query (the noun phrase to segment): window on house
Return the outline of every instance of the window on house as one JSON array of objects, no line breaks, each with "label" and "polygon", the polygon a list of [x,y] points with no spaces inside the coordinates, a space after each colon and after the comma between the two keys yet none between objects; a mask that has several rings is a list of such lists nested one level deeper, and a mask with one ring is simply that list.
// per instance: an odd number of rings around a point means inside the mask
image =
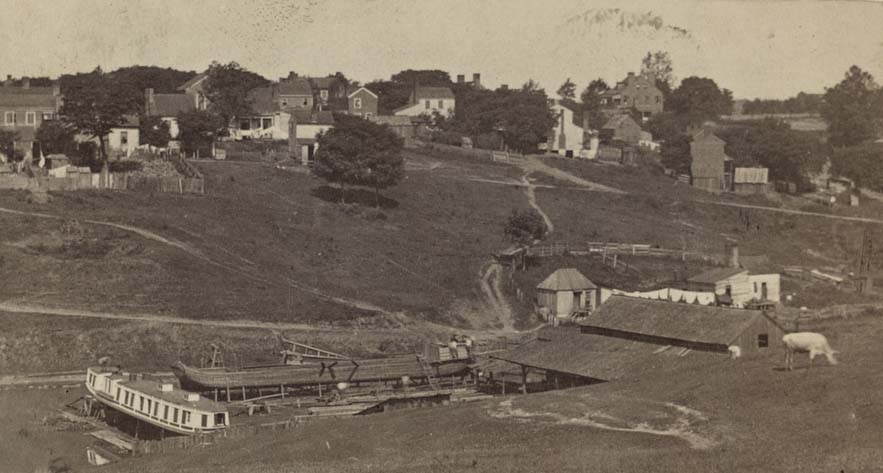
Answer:
[{"label": "window on house", "polygon": [[183,409],[182,414],[182,418],[181,423],[186,425],[190,422],[191,416],[191,412]]},{"label": "window on house", "polygon": [[54,118],[54,114],[50,112],[43,112],[42,115],[42,120],[44,121],[49,120],[53,120]]},{"label": "window on house", "polygon": [[765,348],[769,346],[769,339],[768,334],[759,334],[757,337],[757,344],[758,348]]},{"label": "window on house", "polygon": [[149,415],[152,409],[152,401],[153,400],[149,399],[147,401],[147,414]]},{"label": "window on house", "polygon": [[362,99],[360,98],[354,98],[353,104],[355,109],[361,109],[362,107]]},{"label": "window on house", "polygon": [[320,97],[323,99],[327,99],[328,97],[328,90],[323,89],[323,90],[320,91]]},{"label": "window on house", "polygon": [[241,120],[240,123],[240,130],[249,130],[250,128],[250,120]]},{"label": "window on house", "polygon": [[177,408],[173,408],[173,418],[172,422],[174,423],[178,423],[178,417],[179,409]]},{"label": "window on house", "polygon": [[159,404],[158,400],[157,402],[154,403],[153,416],[156,417],[158,416]]},{"label": "window on house", "polygon": [[425,109],[430,109],[431,107],[430,100],[425,100]]},{"label": "window on house", "polygon": [[306,107],[308,106],[308,99],[305,98],[303,101],[303,106]]},{"label": "window on house", "polygon": [[168,419],[169,410],[169,406],[165,404],[164,409],[163,419],[166,420]]},{"label": "window on house", "polygon": [[120,136],[120,144],[125,147],[128,143],[128,132],[126,131],[121,131]]},{"label": "window on house", "polygon": [[207,427],[207,420],[208,416],[206,414],[202,414],[201,417],[201,425],[203,428]]},{"label": "window on house", "polygon": [[753,285],[753,292],[756,293],[758,292],[758,289],[757,282],[754,282]]},{"label": "window on house", "polygon": [[284,100],[281,102],[283,107],[287,106],[288,104],[287,100]]},{"label": "window on house", "polygon": [[144,409],[144,398],[143,396],[139,396],[139,410],[143,411]]},{"label": "window on house", "polygon": [[5,112],[4,117],[4,124],[7,125],[15,125],[16,120],[16,116],[15,112]]},{"label": "window on house", "polygon": [[26,112],[25,119],[26,117],[26,125],[32,125],[30,126],[36,125],[36,113],[34,112]]},{"label": "window on house", "polygon": [[262,128],[264,129],[271,128],[272,126],[272,118],[263,118],[262,121]]},{"label": "window on house", "polygon": [[728,296],[732,296],[732,287],[729,285],[727,285],[725,289],[725,294]]},{"label": "window on house", "polygon": [[120,398],[121,388],[117,387],[115,399],[117,401],[119,401]]},{"label": "window on house", "polygon": [[438,108],[440,109],[444,109],[444,102],[443,100],[439,100],[438,103]]}]

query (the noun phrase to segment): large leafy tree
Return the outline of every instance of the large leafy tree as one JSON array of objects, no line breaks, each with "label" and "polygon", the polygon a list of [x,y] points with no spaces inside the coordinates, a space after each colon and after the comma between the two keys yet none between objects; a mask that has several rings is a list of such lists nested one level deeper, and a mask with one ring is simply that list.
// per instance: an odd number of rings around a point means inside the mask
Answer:
[{"label": "large leafy tree", "polygon": [[859,186],[878,191],[883,191],[883,166],[879,163],[883,162],[883,148],[879,143],[867,142],[862,144],[835,150],[831,159],[831,170],[833,174],[850,178]]},{"label": "large leafy tree", "polygon": [[570,78],[567,78],[565,82],[558,88],[557,94],[561,99],[575,101],[576,99],[576,84],[572,82]]},{"label": "large leafy tree", "polygon": [[19,139],[19,134],[14,131],[0,129],[0,152],[9,159],[14,160],[19,160],[14,148],[14,142]]},{"label": "large leafy tree", "polygon": [[855,65],[849,69],[842,81],[825,92],[821,109],[821,114],[828,124],[829,141],[834,146],[839,147],[856,145],[872,138],[878,134],[881,120],[881,100],[877,85],[871,75]]},{"label": "large leafy tree", "polygon": [[708,120],[714,120],[723,115],[731,113],[733,104],[732,92],[727,89],[722,89],[711,79],[692,76],[683,80],[677,89],[672,92],[666,104],[666,108],[694,125],[700,125]]},{"label": "large leafy tree", "polygon": [[41,149],[45,154],[68,153],[74,146],[74,136],[76,132],[71,125],[61,120],[43,120],[36,133],[36,140],[40,142]]},{"label": "large leafy tree", "polygon": [[403,145],[402,141],[389,127],[348,115],[338,115],[336,119],[335,127],[321,134],[318,140],[319,147],[312,170],[315,175],[331,183],[340,184],[343,188],[347,185],[368,187],[374,189],[377,206],[380,205],[380,190],[397,184],[404,177],[404,163],[401,153]]},{"label": "large leafy tree", "polygon": [[672,91],[674,80],[672,62],[668,52],[663,51],[647,52],[642,60],[641,73],[655,79],[656,86],[662,91],[666,101]]},{"label": "large leafy tree", "polygon": [[139,132],[141,144],[146,144],[153,147],[162,148],[167,147],[171,137],[169,124],[157,116],[140,116],[140,128]]},{"label": "large leafy tree", "polygon": [[228,122],[221,116],[210,111],[198,111],[183,112],[178,115],[179,137],[181,141],[184,152],[192,152],[198,149],[204,149],[211,146],[226,126]]},{"label": "large leafy tree", "polygon": [[755,124],[743,126],[736,126],[718,130],[717,134],[728,143],[726,149],[728,155],[734,158],[737,165],[761,165],[769,169],[771,179],[798,183],[803,187],[811,175],[820,172],[828,154],[816,134],[791,130],[786,122],[774,119],[767,119]]},{"label": "large leafy tree", "polygon": [[598,78],[591,81],[581,94],[580,99],[582,103],[581,108],[589,117],[589,126],[594,129],[599,129],[603,126],[604,116],[601,111],[601,94],[609,90],[608,84],[602,78]]},{"label": "large leafy tree", "polygon": [[121,87],[98,67],[92,73],[82,75],[70,85],[65,93],[65,99],[60,112],[63,120],[79,132],[98,139],[101,159],[107,159],[106,138],[112,128],[123,122],[125,116],[138,106],[133,103],[133,98]]},{"label": "large leafy tree", "polygon": [[205,94],[210,103],[211,110],[223,119],[225,124],[229,123],[234,117],[250,114],[252,105],[249,95],[249,91],[270,84],[267,79],[244,68],[234,61],[224,65],[214,61],[207,70],[208,77],[205,83]]},{"label": "large leafy tree", "polygon": [[537,240],[541,240],[545,235],[547,230],[543,217],[534,209],[526,209],[522,210],[513,210],[510,214],[504,227],[504,235],[511,242],[523,244],[529,244]]}]

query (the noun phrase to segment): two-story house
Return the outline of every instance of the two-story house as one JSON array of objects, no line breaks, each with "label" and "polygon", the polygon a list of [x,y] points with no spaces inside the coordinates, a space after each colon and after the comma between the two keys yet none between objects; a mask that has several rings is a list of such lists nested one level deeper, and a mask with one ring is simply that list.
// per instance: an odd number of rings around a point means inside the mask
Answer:
[{"label": "two-story house", "polygon": [[369,119],[373,117],[377,116],[378,104],[378,96],[367,88],[363,87],[359,87],[351,91],[347,96],[348,107],[346,112],[351,115],[355,115],[365,119]]},{"label": "two-story house", "polygon": [[277,83],[272,85],[273,89],[273,100],[278,103],[278,106],[283,109],[303,109],[312,110],[315,103],[313,89],[310,82],[307,78],[297,76],[291,72],[287,78],[282,79]]},{"label": "two-story house", "polygon": [[415,86],[411,93],[408,104],[405,105],[393,111],[393,115],[408,116],[417,116],[424,115],[433,116],[436,112],[446,117],[453,116],[456,104],[455,96],[451,89],[447,87],[427,87]]},{"label": "two-story house", "polygon": [[654,78],[629,72],[626,78],[611,89],[602,93],[600,98],[601,106],[612,113],[632,109],[637,110],[644,121],[648,120],[651,116],[662,112],[664,104],[663,93],[656,87]]},{"label": "two-story house", "polygon": [[550,107],[553,114],[556,118],[556,124],[550,131],[544,143],[540,143],[539,148],[545,151],[570,157],[581,157],[593,159],[598,147],[596,136],[591,133],[588,124],[588,115],[581,112],[574,103],[558,100],[550,100]]},{"label": "two-story house", "polygon": [[36,131],[44,121],[56,119],[62,103],[62,98],[58,84],[51,87],[32,87],[29,80],[25,78],[21,86],[13,86],[11,76],[7,76],[7,80],[0,87],[0,130],[16,132],[17,138],[14,143],[14,148],[27,157],[39,154],[39,149],[34,150]]}]

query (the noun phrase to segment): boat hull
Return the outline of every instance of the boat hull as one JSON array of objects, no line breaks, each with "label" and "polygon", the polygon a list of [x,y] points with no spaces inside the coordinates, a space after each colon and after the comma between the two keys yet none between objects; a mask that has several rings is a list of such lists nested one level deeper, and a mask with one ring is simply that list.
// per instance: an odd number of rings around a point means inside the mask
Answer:
[{"label": "boat hull", "polygon": [[468,371],[468,360],[459,360],[442,363],[427,364],[414,355],[375,359],[328,361],[321,363],[311,363],[296,365],[279,365],[238,369],[216,368],[194,368],[179,362],[176,366],[182,385],[195,386],[214,389],[218,388],[245,387],[249,388],[306,385],[339,382],[366,382],[398,380],[404,377],[419,378],[429,376],[439,377],[462,374]]},{"label": "boat hull", "polygon": [[112,398],[102,392],[97,391],[87,384],[86,385],[87,389],[94,398],[104,405],[109,407],[130,417],[134,418],[165,430],[184,435],[193,435],[197,433],[212,432],[217,431],[222,429],[201,430],[180,428],[170,424],[161,422],[154,419],[135,410],[118,403]]}]

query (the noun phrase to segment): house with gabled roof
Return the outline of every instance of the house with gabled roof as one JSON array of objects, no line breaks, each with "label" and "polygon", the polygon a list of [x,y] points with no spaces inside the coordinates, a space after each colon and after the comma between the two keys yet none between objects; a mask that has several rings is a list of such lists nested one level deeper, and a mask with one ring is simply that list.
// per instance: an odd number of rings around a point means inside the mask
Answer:
[{"label": "house with gabled roof", "polygon": [[632,145],[638,145],[644,137],[644,132],[638,123],[628,113],[621,113],[613,116],[606,121],[600,131],[600,140],[605,144],[616,141]]},{"label": "house with gabled roof", "polygon": [[365,119],[377,116],[379,98],[376,94],[365,87],[359,87],[351,90],[347,96],[348,107],[346,112],[351,115],[355,115]]},{"label": "house with gabled roof", "polygon": [[438,113],[446,117],[452,116],[455,112],[456,102],[455,96],[452,90],[447,87],[433,87],[415,86],[411,93],[407,104],[393,111],[393,115],[414,116],[426,115],[431,116]]},{"label": "house with gabled roof", "polygon": [[690,145],[691,165],[690,164],[692,186],[709,192],[718,193],[732,189],[734,169],[733,159],[726,155],[724,150],[726,142],[718,137],[709,128],[704,128],[692,136]]},{"label": "house with gabled roof", "polygon": [[0,88],[0,130],[11,131],[17,133],[17,138],[14,144],[15,149],[27,157],[36,155],[40,150],[34,151],[34,146],[37,130],[44,121],[57,119],[63,100],[58,86],[46,87],[32,87],[29,80],[25,77],[21,86],[12,85],[11,75]]},{"label": "house with gabled roof", "polygon": [[594,158],[598,148],[597,135],[590,130],[588,124],[588,115],[584,113],[574,101],[550,100],[550,107],[553,114],[556,118],[556,124],[551,130],[544,143],[539,144],[539,149],[552,153],[572,157],[582,157],[590,159]]},{"label": "house with gabled roof", "polygon": [[623,111],[636,110],[644,121],[648,120],[650,117],[663,111],[664,101],[663,93],[656,87],[654,78],[643,75],[639,75],[629,72],[626,78],[610,89],[602,93],[600,99],[601,106],[612,114],[616,114]]},{"label": "house with gabled roof", "polygon": [[541,308],[547,308],[550,314],[560,318],[569,317],[575,313],[592,311],[597,307],[598,287],[575,268],[561,268],[552,273],[536,287],[537,293],[537,305]]}]

